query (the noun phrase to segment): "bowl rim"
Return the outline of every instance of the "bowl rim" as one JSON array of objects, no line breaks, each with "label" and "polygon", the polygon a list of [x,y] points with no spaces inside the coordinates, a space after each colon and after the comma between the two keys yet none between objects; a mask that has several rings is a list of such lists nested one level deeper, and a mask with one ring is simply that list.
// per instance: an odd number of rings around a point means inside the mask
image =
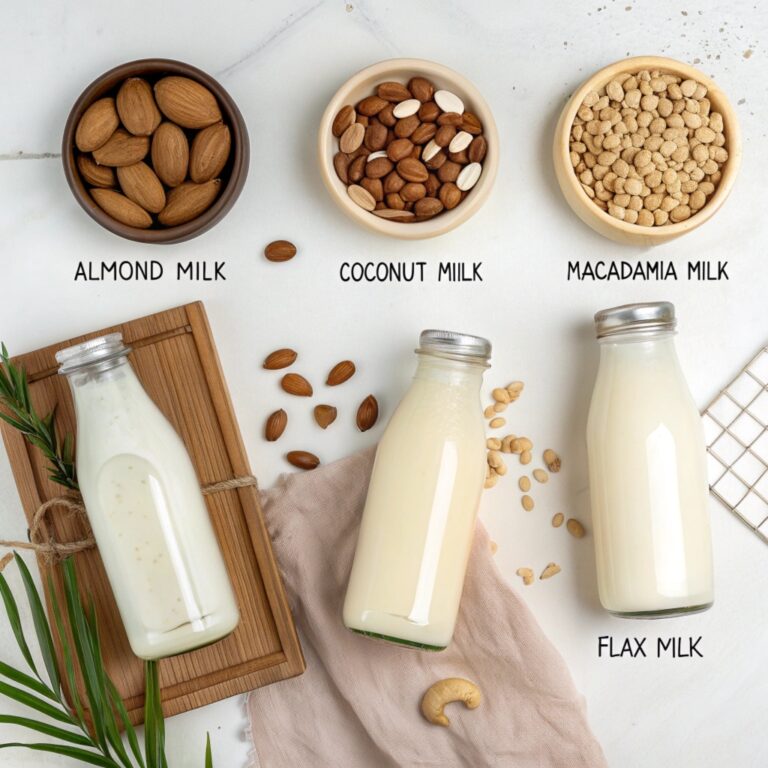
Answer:
[{"label": "bowl rim", "polygon": [[[575,90],[563,109],[556,131],[555,140],[556,162],[564,163],[568,172],[562,175],[600,221],[631,236],[640,234],[649,239],[668,240],[692,230],[712,217],[726,200],[732,188],[740,166],[742,153],[742,142],[739,122],[735,111],[723,89],[711,78],[693,66],[668,57],[644,55],[618,60],[602,68],[589,77]],[[718,104],[716,111],[722,114],[725,130],[726,146],[729,156],[723,167],[721,179],[713,195],[703,208],[684,221],[668,225],[647,227],[622,221],[611,216],[593,203],[583,190],[570,162],[569,138],[574,118],[587,92],[607,84],[616,74],[644,70],[654,69],[696,80],[707,87],[707,98],[713,93]]]},{"label": "bowl rim", "polygon": [[[386,59],[363,68],[350,77],[339,87],[331,98],[320,120],[317,138],[317,155],[324,184],[330,195],[343,212],[358,223],[381,234],[408,240],[424,239],[441,235],[459,226],[473,216],[486,201],[495,183],[499,161],[499,140],[498,131],[492,111],[479,90],[469,79],[447,66],[426,59],[405,57]],[[395,69],[412,70],[412,76],[421,75],[438,78],[455,84],[468,95],[470,111],[476,112],[483,122],[483,131],[488,143],[487,155],[483,163],[483,173],[469,196],[460,205],[449,211],[444,211],[428,220],[411,223],[396,222],[383,219],[359,207],[336,187],[335,180],[341,184],[333,167],[333,154],[329,155],[326,145],[333,121],[338,111],[346,102],[347,95],[367,78],[384,76]]]},{"label": "bowl rim", "polygon": [[[214,77],[194,66],[178,60],[152,57],[134,60],[120,64],[99,75],[85,87],[74,103],[67,117],[62,138],[62,162],[67,183],[75,198],[86,213],[104,228],[121,237],[138,242],[154,244],[173,244],[189,240],[209,230],[227,214],[241,193],[248,175],[250,151],[247,127],[241,112],[228,92]],[[213,205],[196,218],[177,226],[160,229],[144,229],[133,227],[113,219],[93,201],[77,168],[74,138],[78,122],[85,110],[108,90],[112,90],[115,86],[105,87],[107,81],[160,73],[193,78],[207,87],[216,96],[232,133],[232,168],[227,181]]]}]

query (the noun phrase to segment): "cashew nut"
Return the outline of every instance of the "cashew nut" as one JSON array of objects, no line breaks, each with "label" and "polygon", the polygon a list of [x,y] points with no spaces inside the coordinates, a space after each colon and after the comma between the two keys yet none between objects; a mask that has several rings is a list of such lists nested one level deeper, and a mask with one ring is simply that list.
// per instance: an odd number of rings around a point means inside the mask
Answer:
[{"label": "cashew nut", "polygon": [[470,681],[462,678],[449,678],[438,681],[427,690],[422,699],[421,709],[424,716],[429,722],[446,727],[451,723],[444,713],[444,708],[449,702],[462,701],[468,709],[477,708],[481,702],[481,692],[477,685]]}]

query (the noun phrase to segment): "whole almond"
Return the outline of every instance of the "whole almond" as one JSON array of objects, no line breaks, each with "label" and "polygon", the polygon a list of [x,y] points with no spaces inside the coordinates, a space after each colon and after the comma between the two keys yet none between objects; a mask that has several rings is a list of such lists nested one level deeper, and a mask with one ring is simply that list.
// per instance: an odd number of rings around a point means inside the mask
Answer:
[{"label": "whole almond", "polygon": [[434,101],[428,101],[430,102],[423,103],[418,113],[417,112],[419,119],[423,122],[428,122],[432,123],[436,121],[441,114],[441,110]]},{"label": "whole almond", "polygon": [[189,175],[193,182],[201,183],[219,176],[225,165],[230,154],[231,138],[229,127],[221,123],[217,123],[199,131],[194,138],[190,152]]},{"label": "whole almond", "polygon": [[322,429],[326,429],[330,424],[334,422],[337,417],[337,409],[331,405],[321,404],[314,407],[314,417],[317,423]]},{"label": "whole almond", "polygon": [[436,144],[442,147],[448,146],[457,133],[456,127],[451,125],[444,125],[436,129],[435,140]]},{"label": "whole almond", "polygon": [[285,240],[277,240],[268,244],[264,250],[264,254],[267,259],[273,262],[284,262],[293,258],[297,253],[297,248],[292,242]]},{"label": "whole almond", "polygon": [[97,164],[117,167],[131,165],[143,160],[149,150],[149,139],[144,136],[134,136],[123,129],[118,128],[103,145],[93,151],[93,157]]},{"label": "whole almond", "polygon": [[152,218],[144,209],[117,191],[109,189],[92,188],[90,193],[98,206],[114,219],[129,226],[144,229],[152,226]]},{"label": "whole almond", "polygon": [[396,171],[392,171],[385,179],[384,184],[384,190],[386,194],[397,193],[402,189],[406,182],[402,177],[398,175]]},{"label": "whole almond", "polygon": [[348,167],[348,178],[350,182],[356,183],[360,181],[364,175],[366,162],[366,156],[360,156],[351,161]]},{"label": "whole almond", "polygon": [[462,116],[461,129],[473,135],[479,135],[483,129],[480,119],[473,113],[465,111]]},{"label": "whole almond", "polygon": [[312,396],[313,392],[313,388],[307,379],[300,375],[295,373],[290,373],[283,376],[281,383],[283,390],[287,393],[295,396],[306,397]]},{"label": "whole almond", "polygon": [[282,408],[272,413],[267,419],[265,427],[265,439],[271,442],[276,441],[283,433],[287,425],[288,419],[287,414]]},{"label": "whole almond", "polygon": [[400,102],[412,98],[412,95],[408,88],[400,83],[392,81],[388,81],[380,84],[377,88],[377,94],[380,98],[390,102]]},{"label": "whole almond", "polygon": [[282,348],[270,353],[265,359],[263,363],[263,368],[269,370],[275,370],[288,367],[294,363],[297,358],[297,353],[293,350],[289,348]]},{"label": "whole almond", "polygon": [[365,173],[369,178],[376,179],[382,178],[392,171],[394,166],[391,160],[387,157],[378,157],[366,163],[365,169]]},{"label": "whole almond", "polygon": [[438,129],[434,123],[424,122],[417,127],[409,137],[412,142],[418,145],[425,144],[435,137]]},{"label": "whole almond", "polygon": [[116,97],[116,109],[123,125],[132,135],[147,136],[151,135],[161,122],[161,114],[156,105],[150,85],[142,78],[135,77],[126,79],[121,86]]},{"label": "whole almond", "polygon": [[88,155],[80,155],[77,158],[77,166],[80,173],[84,180],[89,184],[96,187],[105,188],[111,188],[115,186],[116,182],[114,169],[108,166],[100,166]]},{"label": "whole almond", "polygon": [[441,202],[448,211],[456,207],[461,200],[461,192],[453,182],[447,182],[440,187],[439,192],[439,198]]},{"label": "whole almond", "polygon": [[340,180],[345,184],[349,183],[349,173],[348,175],[349,161],[347,155],[341,152],[337,152],[334,156],[333,161],[334,168]]},{"label": "whole almond", "polygon": [[379,178],[371,178],[365,177],[360,181],[360,185],[369,192],[376,202],[377,203],[382,202],[384,197],[382,180]]},{"label": "whole almond", "polygon": [[396,137],[401,138],[410,137],[416,131],[420,124],[420,118],[415,114],[398,120],[393,129]]},{"label": "whole almond", "polygon": [[457,127],[461,125],[463,120],[462,115],[456,112],[448,112],[440,115],[437,120],[439,126],[449,125]]},{"label": "whole almond", "polygon": [[365,135],[365,127],[361,124],[356,122],[352,124],[345,130],[340,139],[339,146],[340,150],[347,154],[354,152],[361,146]]},{"label": "whole almond", "polygon": [[126,196],[146,210],[158,214],[166,205],[166,195],[162,184],[152,169],[144,161],[128,166],[118,167],[116,173],[122,190]]},{"label": "whole almond", "polygon": [[486,139],[482,136],[476,136],[473,140],[468,149],[468,157],[471,162],[482,162],[486,156],[487,150],[487,144]]},{"label": "whole almond", "polygon": [[364,143],[366,147],[372,151],[377,151],[384,148],[387,140],[387,128],[378,121],[369,125],[365,131]]},{"label": "whole almond", "polygon": [[171,190],[167,198],[167,204],[158,216],[158,221],[165,226],[176,226],[191,220],[200,215],[212,205],[220,191],[221,183],[218,178],[201,184],[196,184],[192,182],[186,182]]},{"label": "whole almond", "polygon": [[377,400],[373,395],[369,395],[361,404],[358,409],[356,420],[357,426],[360,431],[364,432],[372,428],[377,421],[379,412]]},{"label": "whole almond", "polygon": [[425,182],[430,175],[425,165],[418,160],[408,157],[398,162],[397,167],[397,171],[400,177],[411,182]]},{"label": "whole almond", "polygon": [[377,96],[369,96],[361,101],[357,106],[357,111],[362,115],[368,117],[374,116],[389,105],[387,101]]},{"label": "whole almond", "polygon": [[399,194],[404,201],[409,202],[415,202],[426,196],[426,188],[424,184],[413,182],[409,182],[404,186]]},{"label": "whole almond", "polygon": [[349,360],[345,360],[336,364],[330,371],[326,381],[326,385],[331,386],[336,386],[345,382],[351,378],[356,373],[356,368],[353,362]]},{"label": "whole almond", "polygon": [[84,112],[78,124],[75,135],[75,143],[78,149],[83,152],[90,152],[104,145],[119,126],[119,118],[115,106],[115,100],[109,96],[96,101]]},{"label": "whole almond", "polygon": [[423,103],[431,100],[434,94],[434,86],[430,81],[422,77],[417,77],[412,78],[408,84],[408,88],[413,97],[417,99]]},{"label": "whole almond", "polygon": [[393,109],[394,111],[394,104],[390,103],[375,116],[382,124],[389,128],[393,127],[396,123],[398,119],[394,117]]},{"label": "whole almond", "polygon": [[340,137],[348,127],[354,123],[356,118],[356,114],[354,108],[350,105],[344,105],[339,111],[333,121],[332,126],[332,132],[335,137]]},{"label": "whole almond", "polygon": [[444,207],[442,202],[438,198],[430,197],[424,197],[416,202],[414,206],[414,213],[418,216],[433,216],[441,212]]},{"label": "whole almond", "polygon": [[189,129],[200,129],[222,121],[222,115],[216,99],[210,91],[199,83],[189,78],[177,76],[168,76],[158,81],[154,86],[155,98],[160,109],[166,117],[180,126]]},{"label": "whole almond", "polygon": [[409,156],[415,146],[409,138],[400,138],[392,141],[386,148],[388,158],[395,163]]},{"label": "whole almond", "polygon": [[189,160],[189,146],[187,138],[183,130],[173,123],[164,122],[157,129],[153,135],[152,140],[151,155],[153,168],[160,179],[169,187],[177,187],[184,181],[187,175]]},{"label": "whole almond", "polygon": [[319,458],[315,455],[306,451],[291,451],[286,454],[286,458],[288,462],[299,469],[308,470],[312,470],[319,466],[320,462]]}]

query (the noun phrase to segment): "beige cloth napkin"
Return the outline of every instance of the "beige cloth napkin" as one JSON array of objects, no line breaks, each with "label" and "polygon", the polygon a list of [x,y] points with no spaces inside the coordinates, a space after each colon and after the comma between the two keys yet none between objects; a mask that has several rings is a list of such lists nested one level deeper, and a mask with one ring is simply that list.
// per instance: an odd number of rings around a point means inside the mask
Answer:
[{"label": "beige cloth napkin", "polygon": [[[342,605],[374,454],[369,450],[305,474],[284,476],[275,488],[263,494],[264,513],[306,655],[307,670],[302,676],[251,692],[247,704],[254,749],[248,768],[379,768],[422,767],[605,768],[605,758],[587,723],[584,700],[575,689],[565,663],[543,633],[520,596],[506,584],[492,560],[487,532],[478,524],[454,641],[444,653],[418,652],[349,633],[342,624]],[[432,725],[422,718],[419,707],[422,694],[435,680],[454,676],[470,678],[481,687],[484,702],[472,712],[459,703],[449,704],[450,729]]]}]

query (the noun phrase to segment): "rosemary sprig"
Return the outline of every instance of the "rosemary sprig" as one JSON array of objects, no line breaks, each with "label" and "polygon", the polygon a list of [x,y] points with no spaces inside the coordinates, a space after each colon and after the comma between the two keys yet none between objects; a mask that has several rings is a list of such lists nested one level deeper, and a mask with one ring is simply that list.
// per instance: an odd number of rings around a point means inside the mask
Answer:
[{"label": "rosemary sprig", "polygon": [[[5,696],[30,710],[30,717],[0,714],[0,724],[13,725],[50,739],[42,742],[24,743],[14,742],[0,743],[0,749],[21,748],[74,758],[85,764],[111,768],[167,768],[165,749],[165,728],[162,714],[157,663],[146,662],[145,749],[143,755],[138,737],[115,686],[104,668],[98,629],[92,603],[87,608],[81,598],[72,558],[62,561],[64,602],[62,607],[50,580],[49,586],[54,624],[49,623],[40,594],[24,561],[16,553],[14,557],[24,586],[45,671],[36,665],[21,623],[18,603],[4,575],[0,572],[0,595],[8,620],[29,669],[26,673],[0,660],[0,697]],[[92,726],[87,726],[82,702],[76,686],[78,677],[83,680]],[[209,737],[207,738],[204,757],[204,768],[213,768]],[[54,651],[54,641],[61,645],[64,670],[60,666]],[[71,704],[66,702],[61,681],[66,681]],[[63,614],[67,617],[72,635],[64,629]]]},{"label": "rosemary sprig", "polygon": [[11,361],[5,344],[0,344],[0,405],[5,409],[0,409],[0,418],[24,435],[31,444],[38,448],[49,462],[49,477],[53,482],[73,490],[78,489],[74,456],[74,441],[71,434],[66,435],[61,442],[56,432],[55,417],[55,409],[43,417],[38,415],[31,401],[26,372],[14,365]]}]

